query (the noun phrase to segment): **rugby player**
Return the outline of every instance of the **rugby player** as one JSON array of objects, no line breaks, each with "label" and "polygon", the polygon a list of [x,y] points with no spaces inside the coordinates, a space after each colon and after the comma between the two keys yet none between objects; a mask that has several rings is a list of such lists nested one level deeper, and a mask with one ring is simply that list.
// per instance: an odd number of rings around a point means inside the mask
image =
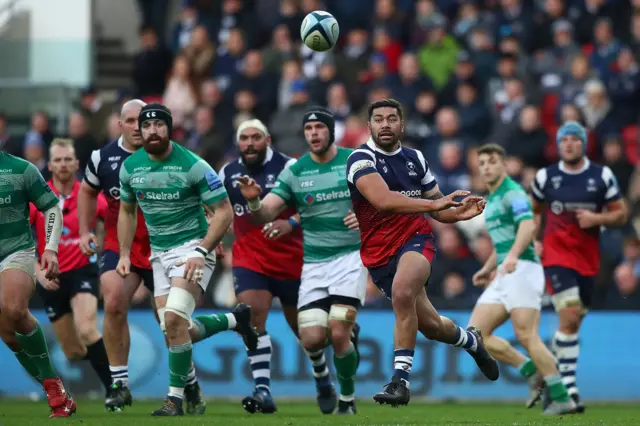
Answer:
[{"label": "rugby player", "polygon": [[43,330],[28,308],[29,301],[34,293],[36,284],[36,267],[35,248],[29,220],[29,203],[33,203],[38,210],[44,213],[44,248],[39,265],[46,279],[55,280],[59,277],[58,248],[63,226],[63,217],[58,198],[35,166],[25,160],[0,151],[0,329],[0,336],[29,374],[41,383],[46,394],[51,412],[50,417],[68,417],[76,412],[76,404],[66,391],[62,382],[53,368]]},{"label": "rugby player", "polygon": [[[571,399],[558,371],[555,358],[539,337],[538,331],[544,286],[544,272],[533,246],[535,224],[528,195],[520,185],[507,176],[504,162],[505,152],[498,144],[488,144],[477,150],[480,173],[490,192],[485,209],[485,221],[495,249],[484,265],[473,277],[474,285],[487,287],[478,300],[470,318],[469,325],[482,329],[486,346],[492,356],[517,368],[529,381],[531,393],[527,406],[531,408],[539,398],[540,390],[538,376],[543,377],[552,402],[545,410],[543,414],[565,414],[574,412],[577,406]],[[510,345],[507,341],[491,333],[510,318],[517,338],[530,355],[530,360]],[[491,274],[497,270],[497,276],[491,282]]]},{"label": "rugby player", "polygon": [[[192,317],[197,301],[206,290],[214,270],[216,260],[214,250],[231,224],[233,213],[227,194],[217,175],[206,162],[190,151],[171,141],[172,119],[170,110],[161,104],[149,104],[141,108],[138,119],[138,125],[144,148],[127,158],[120,170],[120,209],[117,228],[120,250],[117,272],[126,278],[132,271],[131,256],[139,204],[149,231],[151,248],[150,261],[153,269],[155,302],[162,329],[166,334],[169,345],[169,367],[170,383],[168,395],[161,408],[153,412],[153,416],[180,416],[184,414],[183,403],[188,374],[192,364],[192,344],[194,340],[188,329],[193,328],[199,341],[225,330],[234,330],[241,334],[249,350],[256,351],[257,335],[251,324],[251,311],[247,305],[238,305],[233,313]],[[213,214],[208,224],[205,208]]]},{"label": "rugby player", "polygon": [[347,178],[355,213],[360,226],[362,261],[368,269],[374,283],[392,302],[396,319],[394,337],[395,352],[393,377],[380,393],[373,396],[376,402],[395,406],[408,404],[410,398],[409,383],[418,329],[427,338],[464,348],[473,358],[486,377],[495,381],[499,376],[498,365],[484,347],[480,331],[472,327],[465,330],[448,319],[439,315],[428,299],[425,287],[428,282],[436,249],[431,227],[425,213],[440,222],[451,223],[472,218],[480,214],[484,208],[484,199],[468,196],[462,202],[454,201],[455,197],[469,195],[467,191],[457,191],[444,197],[421,152],[402,146],[400,140],[404,127],[400,104],[392,98],[371,103],[368,110],[371,139],[353,152],[349,157],[347,168]]},{"label": "rugby player", "polygon": [[303,231],[304,261],[297,304],[299,333],[303,345],[314,361],[315,354],[321,355],[329,339],[334,350],[334,361],[340,386],[340,391],[337,414],[355,414],[355,376],[359,360],[357,349],[357,332],[353,335],[358,310],[364,304],[367,274],[359,255],[360,242],[357,222],[353,217],[346,179],[346,162],[351,151],[334,145],[335,131],[335,119],[329,110],[319,107],[312,107],[305,114],[303,120],[304,134],[310,151],[293,164],[283,170],[271,192],[260,201],[261,187],[250,175],[237,178],[242,194],[248,200],[248,208],[253,218],[259,223],[268,223],[274,220],[289,206],[295,206],[301,218],[301,226]]},{"label": "rugby player", "polygon": [[609,167],[593,163],[586,157],[587,131],[582,125],[573,120],[562,125],[557,134],[556,139],[561,160],[556,164],[539,170],[532,185],[533,206],[537,230],[535,243],[544,268],[547,290],[551,295],[552,302],[559,318],[559,326],[553,338],[552,347],[558,361],[560,373],[571,397],[577,405],[579,413],[584,411],[576,381],[576,372],[580,349],[578,335],[581,323],[590,306],[595,277],[599,271],[600,260],[599,239],[601,227],[625,226],[628,219],[628,209],[622,197],[616,178]]},{"label": "rugby player", "polygon": [[[80,251],[77,215],[78,194],[81,183],[74,177],[80,166],[75,154],[73,139],[53,139],[50,149],[48,166],[53,178],[47,183],[58,197],[63,214],[63,228],[59,248],[60,276],[53,280],[48,280],[36,260],[36,277],[39,284],[35,289],[43,301],[55,335],[66,358],[70,360],[88,359],[107,392],[112,385],[108,359],[101,335],[97,327],[97,316],[99,289],[97,283],[97,265]],[[45,248],[45,217],[31,203],[30,216],[30,224],[35,226],[38,256],[42,258]],[[98,200],[97,216],[103,219],[106,212],[106,200],[101,196]],[[96,222],[94,218],[93,228]]]},{"label": "rugby player", "polygon": [[[132,405],[132,397],[129,385],[128,362],[130,346],[130,334],[127,319],[128,309],[138,288],[142,283],[153,294],[153,275],[149,259],[151,253],[148,234],[142,213],[138,212],[137,226],[131,252],[132,267],[131,272],[125,279],[115,271],[119,258],[119,250],[117,232],[120,192],[119,171],[125,159],[142,147],[138,126],[138,114],[145,103],[137,99],[125,103],[122,107],[120,117],[120,127],[123,135],[116,141],[100,149],[93,152],[87,165],[78,200],[78,219],[81,238],[80,247],[85,255],[95,255],[97,240],[95,234],[91,232],[90,225],[96,210],[98,195],[102,192],[107,200],[108,208],[105,220],[105,236],[103,252],[100,258],[100,286],[103,299],[104,317],[103,327],[104,341],[109,359],[112,381],[112,385],[105,403],[107,411],[122,411],[126,405]],[[191,414],[204,414],[206,407],[196,376],[195,368],[193,365],[189,372],[185,395],[187,403],[187,412]],[[154,314],[160,324],[155,307]]]}]

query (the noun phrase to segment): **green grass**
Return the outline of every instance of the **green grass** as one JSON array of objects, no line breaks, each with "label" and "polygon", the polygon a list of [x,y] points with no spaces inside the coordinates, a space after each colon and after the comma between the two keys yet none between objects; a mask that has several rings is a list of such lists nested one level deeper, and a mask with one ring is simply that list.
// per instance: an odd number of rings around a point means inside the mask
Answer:
[{"label": "green grass", "polygon": [[[636,404],[589,405],[586,414],[550,418],[542,417],[538,408],[527,410],[521,405],[485,404],[428,404],[414,401],[407,407],[394,408],[362,402],[358,404],[359,414],[349,417],[323,416],[313,402],[279,402],[279,412],[273,415],[247,414],[242,410],[239,402],[209,401],[205,416],[174,418],[152,418],[149,414],[161,405],[160,401],[137,401],[123,413],[106,413],[100,401],[78,400],[78,414],[69,419],[55,419],[56,424],[68,424],[92,426],[111,425],[125,426],[134,425],[142,426],[169,425],[222,425],[226,426],[245,425],[275,426],[304,425],[503,425],[519,426],[532,425],[640,425],[640,406]],[[20,400],[1,399],[0,404],[0,426],[12,426],[41,425],[55,420],[47,420],[48,408],[45,401],[35,402]]]}]

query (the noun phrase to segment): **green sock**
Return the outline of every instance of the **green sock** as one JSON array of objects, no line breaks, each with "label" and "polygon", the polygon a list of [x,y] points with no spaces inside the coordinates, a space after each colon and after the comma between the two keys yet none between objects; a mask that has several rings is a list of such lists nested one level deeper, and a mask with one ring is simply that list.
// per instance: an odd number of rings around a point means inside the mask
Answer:
[{"label": "green sock", "polygon": [[43,379],[55,378],[57,376],[51,363],[47,345],[44,335],[39,323],[37,323],[36,327],[33,331],[26,335],[16,333],[17,340],[25,353],[37,368],[39,372],[39,376]]},{"label": "green sock", "polygon": [[340,386],[340,396],[352,399],[355,391],[355,378],[357,367],[357,354],[352,343],[351,345],[344,354],[340,355],[334,354],[334,364],[336,368],[337,376]]},{"label": "green sock", "polygon": [[518,368],[520,373],[523,377],[528,378],[536,374],[537,370],[536,366],[535,365],[531,359],[527,359],[526,361],[521,364]]},{"label": "green sock", "polygon": [[567,402],[570,398],[566,387],[562,381],[562,377],[558,373],[553,375],[544,377],[546,383],[549,390],[549,396],[552,401],[563,402]]},{"label": "green sock", "polygon": [[180,345],[173,345],[169,347],[169,361],[170,387],[180,388],[184,388],[188,379],[189,371],[191,367],[192,357],[192,342],[188,342]]},{"label": "green sock", "polygon": [[235,316],[230,313],[228,314],[202,315],[193,318],[194,325],[198,328],[200,341],[206,339],[218,333],[235,328],[236,324]]},{"label": "green sock", "polygon": [[42,381],[39,370],[37,366],[31,358],[22,350],[19,352],[13,352],[18,361],[29,374],[29,375],[37,381],[40,382]]}]

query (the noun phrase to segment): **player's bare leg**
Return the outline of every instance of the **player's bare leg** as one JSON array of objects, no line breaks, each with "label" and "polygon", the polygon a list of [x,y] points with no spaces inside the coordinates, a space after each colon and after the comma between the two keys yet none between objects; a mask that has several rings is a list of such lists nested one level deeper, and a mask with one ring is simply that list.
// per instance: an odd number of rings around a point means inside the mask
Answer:
[{"label": "player's bare leg", "polygon": [[5,269],[0,274],[0,310],[8,328],[15,333],[17,343],[37,368],[52,412],[50,417],[68,417],[76,412],[76,405],[72,398],[67,394],[61,381],[55,372],[52,366],[45,337],[39,323],[28,310],[28,303],[34,292],[35,286],[33,278],[20,269]]},{"label": "player's bare leg", "polygon": [[337,414],[344,415],[351,415],[356,414],[355,397],[355,377],[359,361],[359,356],[352,340],[352,333],[356,323],[357,311],[353,306],[333,304],[329,316],[329,326],[331,342],[334,350],[334,363],[340,387],[340,393]]},{"label": "player's bare leg", "polygon": [[564,384],[556,366],[556,361],[552,354],[539,337],[538,330],[539,325],[540,311],[532,308],[514,308],[511,313],[511,319],[516,336],[522,345],[528,352],[538,371],[544,378],[551,402],[551,404],[545,409],[544,414],[566,414],[574,412],[576,408],[575,404],[571,399]]},{"label": "player's bare leg", "polygon": [[13,353],[18,361],[31,377],[39,383],[42,384],[42,380],[37,366],[29,356],[23,351],[18,342],[16,335],[9,326],[5,320],[1,312],[0,313],[0,338]]},{"label": "player's bare leg", "polygon": [[584,317],[585,309],[581,303],[576,302],[576,305],[561,307],[563,308],[557,310],[559,321],[559,326],[552,340],[552,349],[557,359],[560,373],[562,374],[562,379],[571,397],[577,405],[577,412],[581,413],[585,411],[585,407],[581,402],[579,395],[579,390],[576,384],[576,379],[577,361],[580,351],[578,335],[581,324]]},{"label": "player's bare leg", "polygon": [[122,411],[125,405],[132,405],[132,396],[129,388],[128,361],[130,346],[130,336],[127,315],[130,302],[141,281],[137,274],[131,274],[123,279],[114,269],[101,274],[100,283],[104,309],[103,338],[109,361],[112,381],[112,387],[106,400],[105,405],[108,411]]},{"label": "player's bare leg", "polygon": [[529,389],[529,396],[525,405],[528,409],[532,407],[540,400],[544,383],[542,376],[537,373],[537,369],[533,361],[516,349],[506,340],[493,334],[494,330],[506,322],[509,318],[509,314],[501,303],[477,303],[474,308],[468,325],[481,330],[483,337],[484,345],[492,356],[498,361],[503,362],[516,368],[527,381]]}]

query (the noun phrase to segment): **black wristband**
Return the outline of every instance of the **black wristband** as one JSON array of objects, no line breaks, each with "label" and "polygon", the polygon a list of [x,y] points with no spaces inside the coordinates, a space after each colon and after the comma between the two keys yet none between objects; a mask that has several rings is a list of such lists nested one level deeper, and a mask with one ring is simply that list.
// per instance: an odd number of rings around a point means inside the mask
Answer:
[{"label": "black wristband", "polygon": [[199,246],[199,247],[196,248],[195,251],[200,253],[201,254],[205,257],[208,256],[209,252],[209,251],[204,248]]}]

